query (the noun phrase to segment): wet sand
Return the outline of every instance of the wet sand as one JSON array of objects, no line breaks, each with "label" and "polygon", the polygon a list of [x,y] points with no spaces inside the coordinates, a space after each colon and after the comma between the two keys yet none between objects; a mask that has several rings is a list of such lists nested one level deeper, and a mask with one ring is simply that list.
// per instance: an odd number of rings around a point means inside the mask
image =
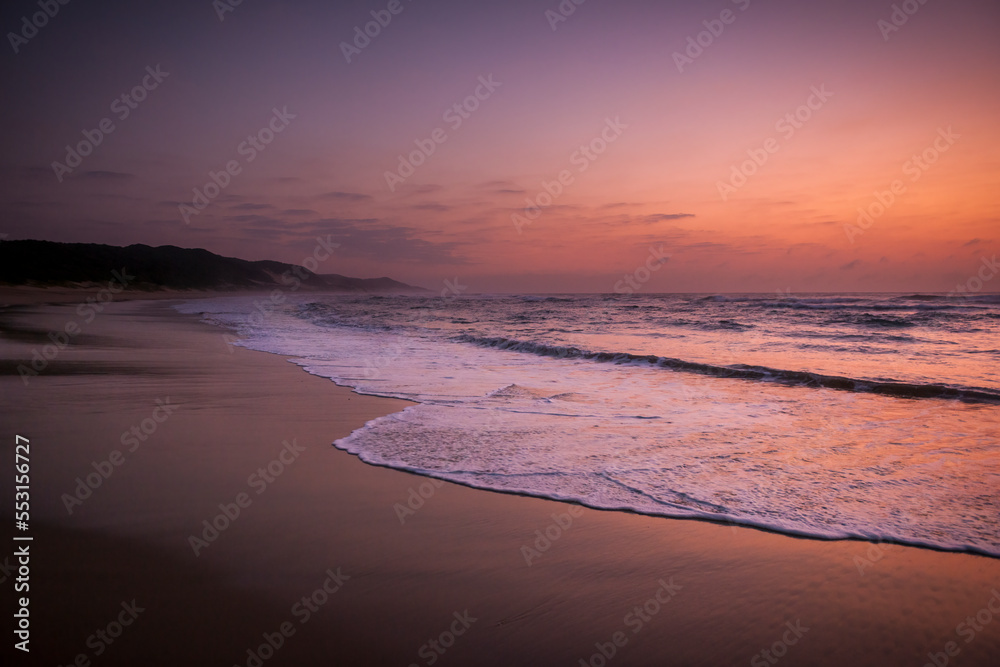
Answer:
[{"label": "wet sand", "polygon": [[[738,527],[582,509],[562,503],[470,489],[364,463],[330,445],[368,420],[405,408],[406,402],[358,395],[305,372],[284,358],[234,347],[226,333],[172,311],[168,302],[133,301],[110,304],[87,323],[73,305],[10,306],[0,312],[3,537],[12,545],[14,435],[31,440],[31,654],[12,650],[13,577],[0,570],[8,641],[3,651],[21,665],[69,665],[82,653],[91,664],[292,665],[728,665],[924,665],[934,653],[939,664],[991,665],[1000,652],[1000,559],[861,542],[806,540]],[[17,371],[72,321],[81,329],[25,382]],[[123,615],[131,623],[109,644],[95,634]],[[267,641],[281,646],[259,662],[247,653]],[[121,604],[134,600],[141,609],[133,621]],[[74,489],[91,474],[97,488]],[[6,546],[0,564],[15,564]]]}]

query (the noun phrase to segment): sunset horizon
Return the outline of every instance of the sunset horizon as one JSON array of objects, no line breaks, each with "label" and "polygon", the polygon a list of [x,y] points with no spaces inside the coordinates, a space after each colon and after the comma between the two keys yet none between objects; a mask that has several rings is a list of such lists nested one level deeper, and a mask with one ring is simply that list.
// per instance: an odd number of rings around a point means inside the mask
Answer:
[{"label": "sunset horizon", "polygon": [[[1000,55],[993,36],[1000,11],[991,2],[917,3],[898,16],[892,4],[840,3],[836,10],[740,0],[711,7],[554,3],[552,8],[515,3],[487,8],[400,2],[391,10],[359,3],[215,7],[142,11],[122,5],[98,23],[68,4],[3,62],[1,72],[17,92],[17,104],[4,107],[5,125],[23,127],[1,159],[8,238],[202,247],[222,255],[296,262],[327,234],[340,244],[331,272],[362,276],[386,275],[432,288],[456,277],[478,292],[613,292],[615,284],[644,264],[652,246],[670,257],[642,288],[654,292],[952,291],[995,255],[1000,209],[990,193],[1000,169],[1000,96],[994,83]],[[112,48],[97,48],[76,59],[60,55],[82,39],[109,44],[155,24],[181,26],[191,47],[178,51],[155,27],[121,59]],[[211,64],[216,51],[235,67],[227,76]],[[451,46],[419,47],[448,33]],[[103,75],[87,84],[86,70]],[[520,47],[504,48],[514,35]]]},{"label": "sunset horizon", "polygon": [[0,466],[0,521],[11,546],[0,558],[8,641],[4,666],[170,665],[424,667],[828,666],[997,667],[1000,650],[1000,2],[996,0],[505,0],[202,0],[179,3],[12,0],[1,7],[0,106],[0,424],[7,462]]}]

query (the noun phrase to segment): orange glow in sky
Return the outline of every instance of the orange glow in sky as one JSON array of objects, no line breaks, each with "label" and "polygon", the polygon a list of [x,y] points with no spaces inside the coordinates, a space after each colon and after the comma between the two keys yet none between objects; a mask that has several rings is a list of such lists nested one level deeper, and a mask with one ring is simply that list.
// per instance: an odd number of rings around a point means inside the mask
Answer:
[{"label": "orange glow in sky", "polygon": [[[605,292],[647,260],[651,247],[668,256],[643,289],[652,292],[783,291],[950,291],[996,253],[1000,167],[1000,6],[984,1],[927,2],[896,26],[891,3],[856,1],[818,7],[805,2],[718,1],[714,3],[587,3],[561,21],[535,2],[486,7],[456,3],[410,4],[364,48],[343,50],[371,9],[362,3],[243,6],[223,20],[164,8],[162,35],[129,36],[140,14],[126,9],[78,34],[69,11],[1,65],[9,102],[3,111],[10,147],[1,158],[6,230],[10,238],[202,247],[227,256],[300,262],[321,236],[339,242],[338,255],[319,271],[369,277],[385,275],[433,288],[458,276],[472,291]],[[157,64],[169,74],[122,120],[110,105]],[[60,181],[54,169],[107,116],[116,127]],[[287,128],[267,134],[275,110],[287,115]],[[184,46],[171,37],[178,21],[186,27]],[[248,136],[261,143],[249,160]],[[200,194],[206,206],[187,216]],[[231,75],[234,61],[245,77]]]}]

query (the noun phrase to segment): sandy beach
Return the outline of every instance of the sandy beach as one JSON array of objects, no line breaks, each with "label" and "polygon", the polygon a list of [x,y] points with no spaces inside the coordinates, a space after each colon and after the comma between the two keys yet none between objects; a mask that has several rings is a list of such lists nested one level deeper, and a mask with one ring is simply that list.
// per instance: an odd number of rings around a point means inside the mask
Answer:
[{"label": "sandy beach", "polygon": [[[234,347],[229,333],[175,312],[168,301],[138,300],[108,304],[88,322],[74,304],[12,305],[0,312],[4,534],[11,545],[15,434],[31,440],[30,656],[14,651],[11,640],[15,559],[9,546],[1,553],[8,657],[23,665],[560,665],[991,665],[1000,654],[1000,559],[864,542],[802,539],[732,526],[593,510],[559,502],[481,491],[366,464],[330,444],[374,418],[404,409],[407,402],[360,395],[303,371],[284,358]],[[72,321],[80,328],[64,345],[60,335]]]}]

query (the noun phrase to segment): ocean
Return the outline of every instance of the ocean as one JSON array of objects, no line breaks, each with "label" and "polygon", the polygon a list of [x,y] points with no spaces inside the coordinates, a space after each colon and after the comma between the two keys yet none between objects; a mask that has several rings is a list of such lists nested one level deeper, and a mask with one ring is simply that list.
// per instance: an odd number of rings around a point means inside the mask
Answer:
[{"label": "ocean", "polygon": [[334,444],[366,461],[479,488],[570,501],[595,508],[731,523],[813,538],[856,538],[1000,556],[1000,295],[881,294],[577,295],[436,297],[283,293],[278,304],[266,296],[219,297],[183,303],[177,309],[238,331],[246,348],[288,355],[306,371],[367,394],[408,399],[416,403],[401,412],[374,420]]}]

